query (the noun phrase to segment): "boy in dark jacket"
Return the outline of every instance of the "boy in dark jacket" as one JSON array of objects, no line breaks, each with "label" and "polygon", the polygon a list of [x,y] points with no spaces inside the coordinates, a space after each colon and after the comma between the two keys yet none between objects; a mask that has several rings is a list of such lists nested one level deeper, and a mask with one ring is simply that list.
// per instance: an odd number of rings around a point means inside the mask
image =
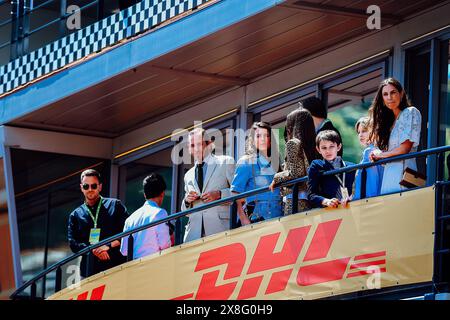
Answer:
[{"label": "boy in dark jacket", "polygon": [[328,171],[342,168],[349,165],[353,165],[353,163],[346,162],[337,154],[342,147],[341,137],[333,130],[320,131],[316,138],[316,146],[317,150],[321,155],[323,159],[312,161],[308,171],[308,198],[313,207],[326,207],[337,208],[341,202],[345,207],[347,202],[351,200],[352,187],[355,177],[355,171],[333,175],[323,176],[322,173]]}]

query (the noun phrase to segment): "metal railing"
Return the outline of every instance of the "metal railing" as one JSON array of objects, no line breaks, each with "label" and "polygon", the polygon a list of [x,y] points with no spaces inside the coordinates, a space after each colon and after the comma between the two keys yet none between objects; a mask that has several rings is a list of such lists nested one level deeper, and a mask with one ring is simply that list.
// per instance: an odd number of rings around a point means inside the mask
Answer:
[{"label": "metal railing", "polygon": [[[31,299],[36,299],[36,283],[50,273],[56,270],[56,279],[55,292],[61,291],[62,270],[62,266],[83,255],[87,255],[88,260],[87,265],[88,271],[92,265],[92,250],[128,236],[127,261],[133,260],[133,249],[134,241],[133,234],[140,231],[153,227],[157,225],[181,218],[193,213],[214,207],[218,205],[228,204],[232,203],[231,210],[230,229],[234,228],[237,219],[236,210],[236,200],[271,191],[267,187],[263,187],[218,200],[190,209],[170,215],[167,217],[135,228],[108,238],[89,246],[53,265],[42,271],[25,283],[11,295],[11,299],[15,299],[29,287],[31,287]],[[354,171],[359,169],[362,173],[361,187],[363,188],[366,184],[366,176],[363,172],[368,168],[375,166],[408,159],[424,157],[438,154],[437,176],[436,185],[441,185],[445,152],[450,151],[450,146],[444,146],[426,150],[419,152],[406,154],[389,158],[383,159],[373,163],[363,163],[321,173],[325,176]],[[277,188],[293,186],[292,190],[293,194],[292,199],[293,203],[292,208],[292,213],[296,213],[298,206],[298,185],[303,182],[307,181],[307,176],[284,182],[276,185]],[[443,249],[443,244],[435,247],[435,259],[441,258],[441,255],[449,253],[450,249]],[[436,221],[443,221],[450,217],[442,215],[439,208],[436,208]],[[442,266],[439,261],[435,261],[436,270],[442,272]],[[436,224],[436,232],[443,232],[441,225]],[[366,198],[362,189],[361,194],[361,199]]]},{"label": "metal railing", "polygon": [[[10,56],[10,61],[29,53],[28,43],[29,37],[38,32],[48,28],[55,24],[59,24],[59,38],[65,37],[68,33],[66,26],[66,20],[73,14],[79,11],[80,13],[94,6],[97,6],[96,17],[92,23],[104,18],[103,5],[104,7],[104,0],[93,0],[85,4],[75,11],[67,13],[67,0],[48,0],[34,6],[31,6],[32,1],[26,0],[14,0],[10,1],[1,1],[0,6],[11,4],[11,17],[3,21],[0,21],[0,28],[4,27],[11,23],[11,36],[10,40],[0,44],[0,50],[11,45]],[[57,18],[42,24],[30,30],[30,18],[40,10],[55,2],[56,8]],[[44,46],[53,41],[51,39],[47,41],[43,41],[40,47]]]}]

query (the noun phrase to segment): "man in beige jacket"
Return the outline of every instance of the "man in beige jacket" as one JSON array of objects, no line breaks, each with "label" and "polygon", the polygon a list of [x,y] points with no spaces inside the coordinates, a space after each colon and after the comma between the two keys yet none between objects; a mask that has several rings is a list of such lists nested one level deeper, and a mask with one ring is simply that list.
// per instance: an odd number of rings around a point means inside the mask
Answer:
[{"label": "man in beige jacket", "polygon": [[[212,153],[213,147],[213,143],[206,133],[204,129],[196,128],[189,133],[189,152],[194,158],[195,164],[185,175],[184,179],[185,187],[185,196],[181,208],[183,210],[194,208],[213,201],[231,196],[230,187],[233,178],[235,167],[234,159],[230,156],[216,155]],[[226,204],[197,212],[189,215],[189,221],[186,227],[184,242],[191,241],[206,236],[224,231],[229,229],[230,221],[230,205]]]}]

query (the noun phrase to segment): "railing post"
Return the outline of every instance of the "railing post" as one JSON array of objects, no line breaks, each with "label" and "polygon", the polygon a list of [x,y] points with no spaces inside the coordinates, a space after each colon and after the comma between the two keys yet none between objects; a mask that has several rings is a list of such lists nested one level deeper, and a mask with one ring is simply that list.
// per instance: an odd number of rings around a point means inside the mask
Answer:
[{"label": "railing post", "polygon": [[366,191],[367,173],[366,168],[363,168],[361,171],[361,186],[360,195],[360,199],[362,199],[366,198]]},{"label": "railing post", "polygon": [[104,0],[97,0],[97,19],[98,21],[103,19],[104,17]]},{"label": "railing post", "polygon": [[61,266],[57,266],[59,267],[56,269],[55,289],[55,293],[61,290],[62,278],[62,273]]},{"label": "railing post", "polygon": [[232,204],[230,207],[230,230],[236,228],[237,214],[237,202],[235,201],[234,200]]},{"label": "railing post", "polygon": [[175,226],[175,231],[174,229],[175,235],[175,245],[178,245],[182,243],[182,223],[180,218],[178,219],[176,219]]},{"label": "railing post", "polygon": [[298,212],[298,183],[296,183],[293,185],[292,194],[292,209],[291,214],[299,213]]},{"label": "railing post", "polygon": [[441,187],[439,183],[435,183],[435,228],[434,251],[434,264],[433,285],[433,292],[436,293],[436,283],[440,283],[440,277],[442,270],[442,265],[441,267],[442,259],[442,254],[439,252],[442,248],[442,229],[443,221],[440,220],[440,214],[439,210],[440,206],[439,204],[440,200],[440,196],[439,195]]},{"label": "railing post", "polygon": [[36,298],[36,282],[32,282],[31,287],[30,299],[33,300]]},{"label": "railing post", "polygon": [[60,38],[64,37],[66,35],[67,31],[66,23],[67,21],[66,15],[67,7],[67,0],[60,0],[60,13],[59,32]]},{"label": "railing post", "polygon": [[133,260],[134,246],[134,238],[132,234],[130,234],[128,238],[127,256],[127,262]]},{"label": "railing post", "polygon": [[94,260],[93,262],[94,256],[93,258],[93,254],[91,251],[87,253],[86,273],[87,277],[91,276],[93,273],[93,268]]},{"label": "railing post", "polygon": [[445,162],[445,154],[446,153],[442,152],[438,154],[437,165],[437,175],[436,180],[438,181],[442,181],[443,179]]}]

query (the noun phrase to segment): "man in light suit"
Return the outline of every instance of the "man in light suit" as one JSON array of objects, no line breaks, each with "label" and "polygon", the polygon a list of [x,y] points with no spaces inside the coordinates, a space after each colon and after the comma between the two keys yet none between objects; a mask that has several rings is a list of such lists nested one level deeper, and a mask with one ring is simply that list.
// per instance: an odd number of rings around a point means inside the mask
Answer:
[{"label": "man in light suit", "polygon": [[[212,154],[214,144],[207,135],[204,129],[198,128],[193,130],[189,134],[189,153],[194,157],[195,165],[185,175],[184,179],[185,187],[185,196],[182,204],[181,209],[185,210],[196,207],[223,198],[231,197],[230,187],[234,174],[235,167],[234,158],[227,156],[220,156]],[[186,227],[184,242],[191,241],[206,236],[224,231],[229,229],[230,219],[230,204],[215,207],[197,212],[189,215],[189,221]]]}]

